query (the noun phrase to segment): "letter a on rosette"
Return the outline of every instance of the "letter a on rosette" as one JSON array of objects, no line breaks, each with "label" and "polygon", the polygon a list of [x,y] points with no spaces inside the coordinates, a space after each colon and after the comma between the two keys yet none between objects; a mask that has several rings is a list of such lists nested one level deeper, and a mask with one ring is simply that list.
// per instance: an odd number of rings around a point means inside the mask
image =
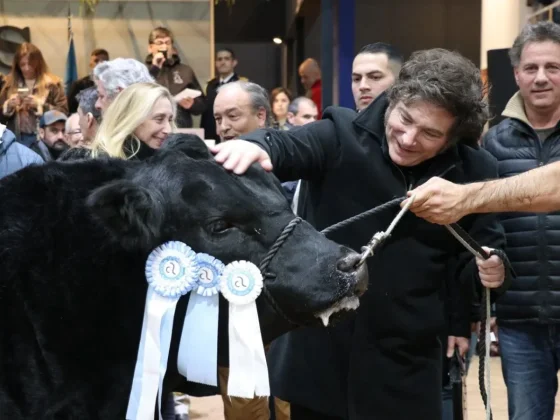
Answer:
[{"label": "letter a on rosette", "polygon": [[[164,244],[152,251],[147,260],[145,269],[146,277],[149,285],[147,293],[141,337],[130,397],[126,416],[126,420],[153,420],[156,398],[161,408],[163,381],[166,371],[173,326],[173,320],[177,303],[180,297],[191,291],[195,283],[198,269],[195,252],[183,242],[172,241]],[[159,419],[162,418],[160,408]]]},{"label": "letter a on rosette", "polygon": [[218,321],[219,317],[219,279],[225,267],[221,261],[207,254],[199,253],[196,256],[198,267],[196,278],[196,283],[191,293],[179,346],[178,361],[178,371],[190,381],[213,386],[217,386]]},{"label": "letter a on rosette", "polygon": [[229,361],[230,365],[227,394],[231,396],[246,398],[253,398],[257,396],[269,396],[270,392],[267,366],[260,328],[256,304],[256,300],[263,288],[263,277],[258,267],[247,261],[236,261],[227,265],[220,279],[220,291],[229,302]]}]

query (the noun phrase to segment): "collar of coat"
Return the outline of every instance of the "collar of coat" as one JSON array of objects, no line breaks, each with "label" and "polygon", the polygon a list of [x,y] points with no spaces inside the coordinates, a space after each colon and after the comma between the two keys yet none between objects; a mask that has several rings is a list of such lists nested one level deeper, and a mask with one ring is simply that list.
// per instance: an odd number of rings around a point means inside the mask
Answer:
[{"label": "collar of coat", "polygon": [[[532,125],[529,121],[526,113],[524,105],[524,101],[519,91],[517,91],[508,102],[505,107],[503,113],[502,111],[502,116],[518,121],[524,124],[532,130],[534,130]],[[560,121],[558,121],[556,125],[556,130],[560,129]],[[522,125],[517,124],[518,127],[522,127]],[[524,131],[528,132],[527,131],[526,127]]]},{"label": "collar of coat", "polygon": [[519,120],[531,127],[531,125],[527,117],[524,106],[524,102],[519,91],[518,90],[508,102],[505,107],[503,113],[502,111],[502,116]]}]

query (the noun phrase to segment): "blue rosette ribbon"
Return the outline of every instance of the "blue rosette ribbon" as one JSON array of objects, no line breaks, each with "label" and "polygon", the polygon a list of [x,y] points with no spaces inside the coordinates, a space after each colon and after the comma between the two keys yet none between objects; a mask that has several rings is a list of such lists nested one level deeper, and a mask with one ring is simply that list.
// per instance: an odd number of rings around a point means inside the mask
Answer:
[{"label": "blue rosette ribbon", "polygon": [[218,320],[219,316],[219,279],[225,267],[221,261],[207,254],[200,253],[196,255],[198,269],[195,284],[190,296],[180,341],[177,364],[178,370],[187,380],[217,387]]},{"label": "blue rosette ribbon", "polygon": [[160,407],[159,418],[161,420],[161,406],[163,382],[166,371],[172,334],[173,320],[177,303],[180,297],[191,291],[195,283],[198,269],[195,252],[183,242],[171,241],[160,246],[152,251],[147,260],[145,270],[146,278],[149,285],[147,293],[141,337],[126,417],[127,420],[153,420],[156,397]]},{"label": "blue rosette ribbon", "polygon": [[263,288],[263,277],[257,266],[247,261],[234,261],[226,266],[220,278],[220,290],[222,294],[229,302],[229,374],[227,394],[234,397],[251,398],[270,395],[270,390],[267,365],[260,328],[256,304],[256,300]]}]

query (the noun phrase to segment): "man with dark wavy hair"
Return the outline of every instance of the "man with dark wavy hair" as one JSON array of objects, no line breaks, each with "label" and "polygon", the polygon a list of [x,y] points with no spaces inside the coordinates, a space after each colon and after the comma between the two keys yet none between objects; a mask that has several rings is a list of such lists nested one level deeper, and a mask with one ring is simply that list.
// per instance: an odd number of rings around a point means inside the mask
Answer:
[{"label": "man with dark wavy hair", "polygon": [[[291,403],[292,420],[334,419],[379,420],[441,419],[442,344],[439,336],[451,335],[445,346],[449,357],[457,348],[465,353],[470,335],[470,308],[474,292],[479,292],[481,285],[492,288],[494,297],[508,286],[510,274],[496,255],[486,261],[477,261],[444,229],[407,213],[375,257],[368,259],[371,286],[363,298],[354,318],[343,320],[329,328],[307,328],[290,333],[274,341],[268,354],[272,394]],[[480,73],[474,64],[457,53],[441,49],[416,52],[403,67],[393,87],[358,114],[349,109],[334,107],[326,109],[322,119],[292,131],[260,130],[214,147],[215,159],[239,175],[256,161],[283,181],[306,179],[309,186],[301,215],[319,230],[394,199],[435,175],[460,183],[496,177],[497,162],[477,144],[488,115]],[[397,212],[396,208],[350,225],[332,234],[332,239],[358,250],[377,232],[385,230]],[[495,215],[485,214],[466,217],[460,223],[478,242],[491,248],[504,248],[504,233]]]}]

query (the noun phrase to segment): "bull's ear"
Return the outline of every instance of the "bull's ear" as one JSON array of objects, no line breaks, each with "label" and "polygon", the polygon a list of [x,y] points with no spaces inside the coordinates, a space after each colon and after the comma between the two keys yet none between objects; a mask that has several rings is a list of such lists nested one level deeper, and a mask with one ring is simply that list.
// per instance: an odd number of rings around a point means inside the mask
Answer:
[{"label": "bull's ear", "polygon": [[196,135],[189,134],[175,133],[168,137],[160,151],[164,153],[169,151],[182,153],[191,158],[196,159],[210,159],[212,156],[205,142]]},{"label": "bull's ear", "polygon": [[148,250],[157,246],[163,226],[165,209],[158,192],[139,186],[128,180],[119,180],[108,184],[93,191],[87,199],[86,204],[95,218],[99,220],[115,240],[128,250]]}]

